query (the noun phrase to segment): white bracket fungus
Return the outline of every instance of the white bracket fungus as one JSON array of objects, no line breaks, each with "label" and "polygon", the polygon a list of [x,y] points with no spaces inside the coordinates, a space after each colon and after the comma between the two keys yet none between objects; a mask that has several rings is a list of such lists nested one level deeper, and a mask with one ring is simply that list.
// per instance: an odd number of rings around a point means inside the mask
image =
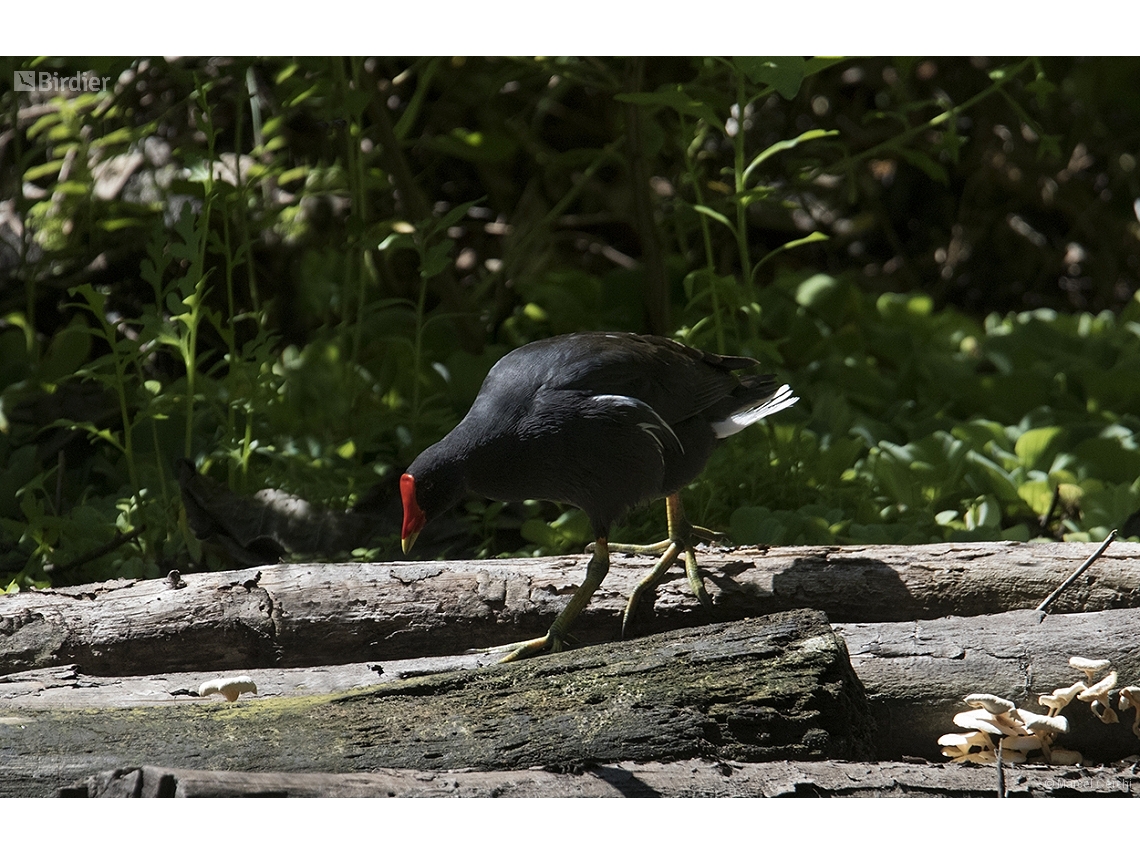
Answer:
[{"label": "white bracket fungus", "polygon": [[1087,688],[1078,695],[1078,699],[1089,702],[1093,712],[1101,721],[1107,724],[1116,723],[1119,719],[1115,711],[1110,708],[1109,692],[1117,685],[1117,672],[1113,671],[1094,685]]},{"label": "white bracket fungus", "polygon": [[942,754],[955,762],[993,763],[996,759],[996,751],[994,745],[986,734],[978,731],[973,731],[965,734],[947,734],[939,738],[938,743],[942,748]]},{"label": "white bracket fungus", "polygon": [[[1096,676],[1111,666],[1110,660],[1097,660],[1081,657],[1071,657],[1069,665],[1084,672],[1091,686],[1080,680],[1066,688],[1057,688],[1051,693],[1038,695],[1038,703],[1048,710],[1045,715],[1016,707],[1012,701],[991,694],[979,693],[968,695],[964,700],[972,708],[954,715],[954,723],[969,732],[943,735],[938,741],[942,754],[953,762],[996,763],[998,754],[993,737],[999,737],[1002,761],[1017,763],[1038,760],[1057,765],[1075,765],[1084,761],[1079,752],[1053,747],[1053,742],[1058,736],[1069,732],[1069,720],[1058,713],[1074,700],[1088,701],[1094,715],[1109,725],[1120,720],[1111,706],[1112,693],[1119,675],[1113,670],[1097,681]],[[1132,731],[1140,738],[1140,686],[1129,686],[1119,690],[1119,711],[1135,710]]]},{"label": "white bracket fungus", "polygon": [[971,707],[984,709],[988,713],[998,716],[1012,712],[1016,706],[1013,702],[991,694],[977,693],[966,696],[964,700]]},{"label": "white bracket fungus", "polygon": [[1058,712],[1074,700],[1079,694],[1088,688],[1084,681],[1080,681],[1067,688],[1057,688],[1051,694],[1038,696],[1038,703],[1047,708],[1049,716],[1056,716]]},{"label": "white bracket fungus", "polygon": [[1120,690],[1120,695],[1118,707],[1121,712],[1125,712],[1130,708],[1135,710],[1135,716],[1132,727],[1132,731],[1136,736],[1140,737],[1140,686],[1128,686]]},{"label": "white bracket fungus", "polygon": [[1078,657],[1074,656],[1069,659],[1069,666],[1085,672],[1087,681],[1091,684],[1096,681],[1096,674],[1112,665],[1110,660],[1096,660],[1083,657]]},{"label": "white bracket fungus", "polygon": [[243,675],[238,677],[220,678],[203,683],[199,688],[198,693],[201,698],[212,694],[220,693],[230,702],[234,702],[243,693],[257,694],[257,689],[253,680],[248,676]]}]

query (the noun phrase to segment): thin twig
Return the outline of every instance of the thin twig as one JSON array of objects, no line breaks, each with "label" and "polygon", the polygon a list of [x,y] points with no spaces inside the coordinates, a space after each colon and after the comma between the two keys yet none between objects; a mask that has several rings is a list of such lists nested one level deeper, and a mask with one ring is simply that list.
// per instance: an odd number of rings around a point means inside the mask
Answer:
[{"label": "thin twig", "polygon": [[1117,535],[1117,530],[1113,529],[1094,553],[1038,606],[1037,611],[1045,612],[1048,607],[1058,597],[1090,567],[1106,550]]},{"label": "thin twig", "polygon": [[997,788],[997,798],[1003,798],[1007,797],[1005,781],[1005,776],[1003,760],[1003,752],[1001,740],[999,739],[997,747],[996,756]]},{"label": "thin twig", "polygon": [[1060,493],[1059,486],[1054,488],[1050,505],[1047,512],[1041,521],[1040,525],[1043,533],[1048,534],[1049,525],[1060,503]]}]

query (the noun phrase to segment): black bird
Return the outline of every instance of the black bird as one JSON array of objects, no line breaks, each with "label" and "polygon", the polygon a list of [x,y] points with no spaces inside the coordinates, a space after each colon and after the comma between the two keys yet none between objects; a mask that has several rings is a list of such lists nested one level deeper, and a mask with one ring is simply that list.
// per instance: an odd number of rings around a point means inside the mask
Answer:
[{"label": "black bird", "polygon": [[651,574],[637,586],[624,612],[623,633],[641,595],[651,590],[683,551],[690,584],[702,603],[711,603],[699,575],[693,545],[697,537],[715,539],[715,533],[687,523],[678,491],[702,472],[718,440],[797,402],[788,385],[778,386],[772,375],[737,376],[732,372],[757,365],[752,358],[713,355],[658,336],[600,332],[564,335],[528,344],[507,354],[491,368],[468,414],[447,436],[421,453],[400,479],[403,504],[402,548],[406,554],[427,522],[456,504],[469,492],[500,501],[545,499],[580,507],[590,520],[596,540],[585,580],[544,637],[502,648],[511,652],[504,661],[562,648],[568,629],[608,573],[610,527],[632,507],[666,496],[669,539],[653,546],[620,550],[663,553]]}]

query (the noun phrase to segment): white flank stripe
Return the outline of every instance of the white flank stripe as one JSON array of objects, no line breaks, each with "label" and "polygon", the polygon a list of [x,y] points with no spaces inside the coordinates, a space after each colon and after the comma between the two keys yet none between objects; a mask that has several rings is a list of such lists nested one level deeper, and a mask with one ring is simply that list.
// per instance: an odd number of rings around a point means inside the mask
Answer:
[{"label": "white flank stripe", "polygon": [[791,388],[787,385],[783,385],[769,398],[755,407],[733,413],[729,418],[712,424],[716,437],[720,439],[733,435],[748,426],[770,415],[790,407],[798,401],[799,397],[793,397]]}]

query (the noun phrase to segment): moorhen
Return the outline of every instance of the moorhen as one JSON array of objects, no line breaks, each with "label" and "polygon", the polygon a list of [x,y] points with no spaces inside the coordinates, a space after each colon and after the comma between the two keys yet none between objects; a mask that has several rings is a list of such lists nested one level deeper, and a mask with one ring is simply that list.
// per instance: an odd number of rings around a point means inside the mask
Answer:
[{"label": "moorhen", "polygon": [[406,554],[425,524],[459,502],[469,491],[501,502],[543,498],[576,506],[588,515],[596,540],[585,580],[544,637],[495,649],[510,652],[504,661],[562,648],[569,628],[609,571],[610,527],[631,507],[667,496],[668,539],[652,546],[614,550],[663,553],[652,572],[636,587],[623,616],[623,634],[640,596],[652,590],[682,552],[691,586],[702,603],[711,603],[700,578],[693,545],[697,537],[715,539],[715,533],[686,522],[679,491],[702,472],[717,442],[768,415],[787,408],[798,400],[787,385],[778,386],[772,375],[736,375],[732,372],[757,365],[752,358],[714,355],[659,336],[596,332],[564,335],[528,344],[505,355],[492,367],[467,415],[447,436],[421,453],[400,479],[403,506],[402,547]]}]

